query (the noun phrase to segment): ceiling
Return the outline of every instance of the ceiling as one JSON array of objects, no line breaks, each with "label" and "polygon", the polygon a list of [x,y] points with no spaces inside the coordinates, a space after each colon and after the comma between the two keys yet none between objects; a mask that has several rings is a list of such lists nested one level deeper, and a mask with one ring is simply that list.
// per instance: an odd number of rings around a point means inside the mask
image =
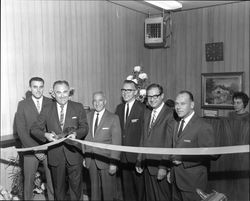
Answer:
[{"label": "ceiling", "polygon": [[[130,9],[135,10],[142,13],[147,14],[160,14],[162,13],[162,9],[149,4],[145,2],[140,0],[130,1],[112,0],[110,0],[110,2],[126,7]],[[241,1],[191,1],[187,0],[185,1],[178,1],[183,4],[181,5],[183,6],[181,10],[175,10],[175,12],[179,11],[183,11],[193,9],[195,9],[207,7],[218,5],[225,4],[240,2]]]}]

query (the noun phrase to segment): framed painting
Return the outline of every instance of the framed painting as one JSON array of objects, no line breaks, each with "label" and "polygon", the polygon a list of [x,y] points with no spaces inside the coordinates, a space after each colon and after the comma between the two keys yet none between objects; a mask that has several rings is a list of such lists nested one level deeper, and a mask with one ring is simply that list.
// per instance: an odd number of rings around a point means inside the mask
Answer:
[{"label": "framed painting", "polygon": [[229,109],[233,109],[233,105],[232,98],[234,92],[243,91],[243,72],[228,72],[224,73],[202,73],[201,76],[201,85],[202,83],[201,96],[202,100],[201,101],[201,107],[204,108],[208,108]]}]

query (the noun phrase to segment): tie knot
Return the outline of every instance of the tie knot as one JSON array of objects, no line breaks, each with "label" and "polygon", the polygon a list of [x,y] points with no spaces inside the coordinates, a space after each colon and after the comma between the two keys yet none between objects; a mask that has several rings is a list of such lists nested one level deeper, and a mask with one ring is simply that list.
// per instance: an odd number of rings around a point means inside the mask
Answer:
[{"label": "tie knot", "polygon": [[62,111],[64,107],[64,105],[61,105],[60,106]]},{"label": "tie knot", "polygon": [[99,116],[99,113],[96,113],[96,116]]}]

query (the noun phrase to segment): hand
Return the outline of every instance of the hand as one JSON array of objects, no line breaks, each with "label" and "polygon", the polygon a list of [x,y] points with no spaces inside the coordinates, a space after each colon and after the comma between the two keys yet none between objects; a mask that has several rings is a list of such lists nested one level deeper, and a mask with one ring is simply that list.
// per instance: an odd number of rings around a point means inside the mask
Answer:
[{"label": "hand", "polygon": [[109,169],[109,173],[110,175],[114,175],[115,174],[117,170],[117,166],[112,164],[110,164]]},{"label": "hand", "polygon": [[162,180],[167,174],[167,170],[162,168],[160,168],[159,170],[158,168],[157,180]]},{"label": "hand", "polygon": [[82,163],[85,168],[86,168],[86,161],[87,160],[83,159],[83,163]]},{"label": "hand", "polygon": [[67,138],[76,139],[76,134],[77,136],[76,132],[73,132],[66,137]]},{"label": "hand", "polygon": [[143,172],[143,168],[138,166],[135,167],[137,173],[141,174]]},{"label": "hand", "polygon": [[167,174],[167,179],[168,183],[172,184],[171,183],[171,174],[169,170]]},{"label": "hand", "polygon": [[176,165],[180,165],[182,162],[177,160],[173,160],[172,162]]},{"label": "hand", "polygon": [[48,141],[52,142],[50,141],[53,141],[57,140],[57,134],[56,136],[55,132],[52,131],[51,133],[47,133],[46,131],[45,136],[45,137]]},{"label": "hand", "polygon": [[43,161],[46,157],[47,156],[43,153],[35,153],[36,158],[40,161]]}]

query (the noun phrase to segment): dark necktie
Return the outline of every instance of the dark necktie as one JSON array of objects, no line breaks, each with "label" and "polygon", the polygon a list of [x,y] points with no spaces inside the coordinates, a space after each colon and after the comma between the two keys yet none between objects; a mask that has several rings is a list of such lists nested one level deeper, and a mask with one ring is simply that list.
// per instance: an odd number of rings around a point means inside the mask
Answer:
[{"label": "dark necktie", "polygon": [[128,103],[126,104],[127,106],[125,119],[125,123],[126,123],[128,118],[129,112],[129,104]]},{"label": "dark necktie", "polygon": [[63,129],[64,123],[64,105],[60,105],[61,109],[60,114],[60,119],[59,120],[61,128]]},{"label": "dark necktie", "polygon": [[99,113],[96,113],[96,118],[94,126],[94,135],[98,126],[98,118],[99,120],[98,116],[99,118]]},{"label": "dark necktie", "polygon": [[182,119],[181,122],[181,124],[179,128],[177,136],[180,137],[180,136],[182,132],[185,121]]}]

